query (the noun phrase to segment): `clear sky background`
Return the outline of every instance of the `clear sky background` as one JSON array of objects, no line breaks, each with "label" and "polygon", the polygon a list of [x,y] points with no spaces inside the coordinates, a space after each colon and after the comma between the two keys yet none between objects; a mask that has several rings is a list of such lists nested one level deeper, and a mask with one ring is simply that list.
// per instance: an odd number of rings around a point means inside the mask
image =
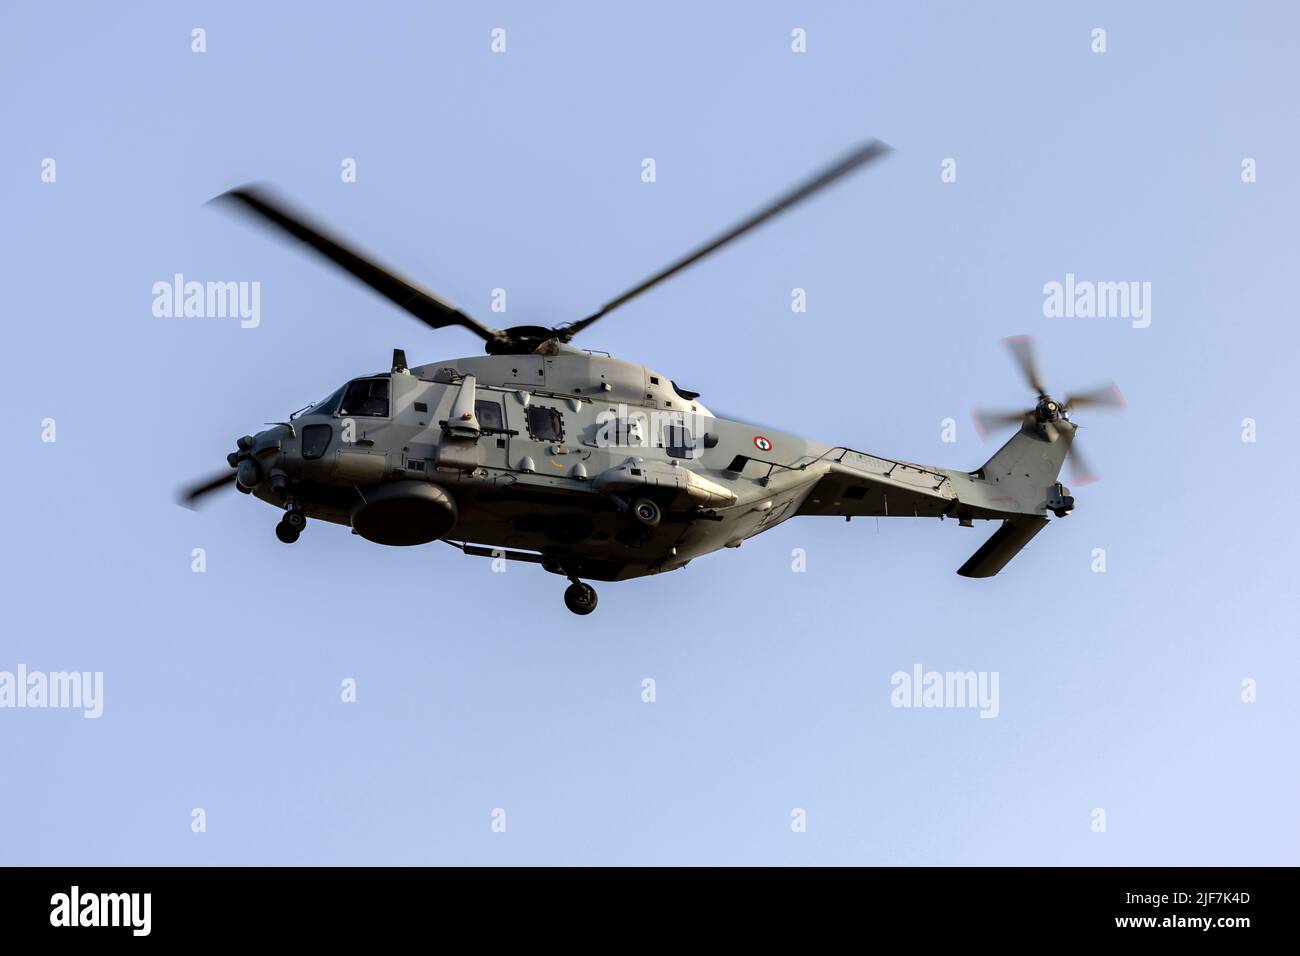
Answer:
[{"label": "clear sky background", "polygon": [[[0,16],[0,132],[6,379],[2,669],[103,671],[105,714],[0,709],[0,862],[31,864],[680,864],[1292,864],[1300,857],[1295,399],[1300,17],[1293,4],[663,4],[8,4]],[[563,580],[526,565],[500,573],[443,545],[387,550],[316,522],[292,548],[275,540],[273,509],[230,492],[196,513],[174,504],[176,487],[221,467],[234,441],[406,351],[414,364],[481,351],[467,332],[431,332],[354,282],[204,202],[234,184],[265,180],[381,258],[488,321],[491,289],[507,289],[510,324],[577,319],[858,141],[878,136],[897,154],[602,321],[581,342],[665,372],[720,412],[890,457],[972,469],[993,453],[970,425],[971,405],[1014,406],[1031,400],[998,341],[1011,333],[1037,336],[1049,386],[1059,393],[1114,378],[1130,403],[1125,415],[1079,414],[1084,447],[1102,475],[996,579],[966,580],[953,573],[992,530],[931,521],[801,519],[665,577],[602,585],[597,613],[578,619],[562,606]],[[914,666],[1000,674],[1000,715],[890,707],[890,675]],[[262,282],[262,323],[152,317],[150,286],[179,272],[192,279]],[[1152,282],[1152,322],[1044,318],[1042,286],[1070,272],[1086,280]],[[343,158],[357,159],[358,183],[340,182]],[[207,53],[191,53],[192,28],[207,29]],[[794,287],[807,289],[808,312],[790,312]],[[507,53],[490,52],[492,28],[506,29]],[[642,158],[657,160],[657,183],[640,181]],[[792,29],[807,30],[807,53],[790,52]],[[940,182],[944,158],[957,159],[958,182]],[[357,703],[340,702],[343,679],[357,680]],[[1090,51],[1094,27],[1108,31],[1105,54]],[[1257,160],[1258,182],[1240,181],[1245,157]],[[490,832],[492,809],[506,810],[507,832]],[[57,160],[57,182],[40,182],[44,158]],[[656,680],[657,702],[641,702],[642,679]],[[57,420],[57,442],[41,442],[44,418]]]}]

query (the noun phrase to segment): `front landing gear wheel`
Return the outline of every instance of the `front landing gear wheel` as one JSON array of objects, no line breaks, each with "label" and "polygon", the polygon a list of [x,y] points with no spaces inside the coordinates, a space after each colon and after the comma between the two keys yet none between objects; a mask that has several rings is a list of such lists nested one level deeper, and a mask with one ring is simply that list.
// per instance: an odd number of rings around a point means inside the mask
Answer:
[{"label": "front landing gear wheel", "polygon": [[598,601],[595,589],[584,583],[575,581],[564,591],[564,601],[567,608],[572,612],[579,615],[588,615],[596,608]]},{"label": "front landing gear wheel", "polygon": [[305,528],[306,520],[305,514],[300,510],[292,509],[287,511],[282,519],[282,523],[296,532],[300,532]]},{"label": "front landing gear wheel", "polygon": [[287,544],[291,544],[297,541],[300,535],[300,530],[293,527],[286,519],[282,519],[276,526],[275,530],[277,538],[282,542]]}]

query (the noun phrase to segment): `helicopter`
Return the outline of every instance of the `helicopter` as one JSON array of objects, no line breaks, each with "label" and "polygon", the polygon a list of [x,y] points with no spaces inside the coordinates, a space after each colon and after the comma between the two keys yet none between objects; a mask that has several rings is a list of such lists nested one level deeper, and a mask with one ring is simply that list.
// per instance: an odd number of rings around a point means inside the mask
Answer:
[{"label": "helicopter", "polygon": [[1023,336],[1005,340],[1036,400],[1030,409],[975,414],[980,430],[1016,425],[1016,433],[974,472],[922,465],[821,443],[713,414],[694,392],[656,370],[571,344],[575,337],[619,307],[891,150],[877,139],[860,145],[740,222],[574,323],[492,328],[349,246],[260,186],[237,187],[214,198],[313,250],[436,331],[457,326],[483,339],[486,355],[413,365],[395,348],[389,369],[360,376],[267,429],[239,438],[222,472],[182,490],[182,503],[192,507],[212,492],[231,486],[280,510],[276,536],[287,545],[298,541],[310,520],[343,525],[371,543],[401,547],[444,541],[467,555],[536,564],[569,580],[563,602],[574,614],[589,615],[598,605],[592,581],[611,582],[680,569],[697,557],[740,544],[796,516],[953,518],[964,528],[981,519],[1002,522],[957,572],[976,579],[995,575],[1048,523],[1047,512],[1065,518],[1076,502],[1058,476],[1068,458],[1081,481],[1090,475],[1075,445],[1074,409],[1123,405],[1114,385],[1053,399],[1042,383],[1031,341]]}]

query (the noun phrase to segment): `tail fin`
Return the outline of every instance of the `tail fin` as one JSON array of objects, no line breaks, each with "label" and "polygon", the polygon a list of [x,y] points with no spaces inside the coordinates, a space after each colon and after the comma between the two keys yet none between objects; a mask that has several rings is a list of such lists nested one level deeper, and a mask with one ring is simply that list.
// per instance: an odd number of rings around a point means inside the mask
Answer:
[{"label": "tail fin", "polygon": [[[973,518],[1004,518],[1003,526],[959,569],[959,574],[970,577],[995,576],[1045,525],[1047,510],[1062,518],[1074,508],[1074,500],[1059,480],[1060,471],[1071,452],[1077,429],[1068,416],[1074,406],[1115,407],[1124,404],[1114,386],[1069,394],[1060,402],[1052,399],[1043,384],[1031,338],[1019,335],[1005,340],[1026,384],[1038,395],[1034,407],[1024,411],[998,412],[975,412],[975,425],[983,434],[985,423],[1001,426],[1019,424],[1019,430],[978,471],[964,475],[948,472],[956,494],[960,523],[970,527]],[[1072,456],[1072,475],[1079,479],[1089,473],[1077,452]]]},{"label": "tail fin", "polygon": [[995,575],[1049,522],[1044,513],[1050,509],[1062,516],[1073,507],[1073,500],[1059,483],[1058,478],[1075,434],[1074,425],[1063,419],[1053,423],[1028,422],[967,481],[958,484],[960,501],[980,511],[984,517],[1005,517],[1003,524],[958,570],[958,574],[967,577],[990,577]]},{"label": "tail fin", "polygon": [[1075,434],[1075,426],[1063,419],[1054,423],[1030,423],[1025,425],[992,456],[977,473],[983,477],[982,486],[969,503],[995,511],[1040,515],[1049,507],[1049,498],[1068,454]]}]

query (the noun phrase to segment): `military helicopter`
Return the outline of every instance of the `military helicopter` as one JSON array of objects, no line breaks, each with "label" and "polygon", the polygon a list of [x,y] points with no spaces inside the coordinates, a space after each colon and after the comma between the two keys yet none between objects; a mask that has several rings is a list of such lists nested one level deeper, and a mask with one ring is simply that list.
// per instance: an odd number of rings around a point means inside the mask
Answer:
[{"label": "military helicopter", "polygon": [[229,485],[282,511],[275,533],[283,543],[296,543],[310,519],[343,525],[370,542],[397,547],[444,541],[468,555],[534,563],[571,581],[563,596],[569,611],[586,616],[598,605],[590,580],[615,581],[684,568],[694,558],[741,543],[795,516],[953,517],[964,528],[979,520],[1001,520],[999,528],[957,571],[967,577],[996,575],[1047,523],[1046,511],[1063,518],[1074,508],[1074,498],[1057,477],[1068,455],[1079,464],[1073,409],[1122,403],[1113,386],[1053,400],[1042,384],[1028,338],[1007,340],[1037,400],[1026,410],[976,416],[983,427],[1014,425],[1019,429],[986,463],[970,472],[893,460],[715,416],[693,392],[654,370],[571,344],[577,335],[627,302],[891,150],[875,139],[859,146],[722,234],[570,325],[491,328],[356,251],[258,186],[236,188],[213,201],[228,204],[303,243],[435,330],[459,326],[484,340],[486,355],[409,366],[403,349],[394,350],[390,369],[356,378],[282,422],[238,440],[224,471],[183,491],[186,505]]}]

